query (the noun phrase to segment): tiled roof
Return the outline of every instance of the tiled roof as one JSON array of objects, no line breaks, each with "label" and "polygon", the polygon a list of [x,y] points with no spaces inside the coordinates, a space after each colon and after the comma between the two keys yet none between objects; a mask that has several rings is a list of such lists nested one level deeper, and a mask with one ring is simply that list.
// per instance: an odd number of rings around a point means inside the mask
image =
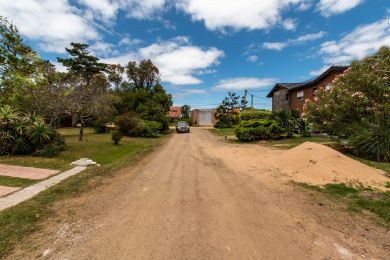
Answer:
[{"label": "tiled roof", "polygon": [[180,118],[182,113],[182,108],[180,107],[172,106],[170,109],[169,113],[169,117],[172,118]]},{"label": "tiled roof", "polygon": [[288,89],[289,90],[290,90],[309,87],[315,84],[321,80],[325,77],[331,72],[336,71],[342,71],[346,70],[349,66],[331,66],[323,73],[317,77],[303,82],[297,83],[276,83],[275,85],[267,95],[267,97],[272,97],[273,92],[279,87],[283,87]]}]

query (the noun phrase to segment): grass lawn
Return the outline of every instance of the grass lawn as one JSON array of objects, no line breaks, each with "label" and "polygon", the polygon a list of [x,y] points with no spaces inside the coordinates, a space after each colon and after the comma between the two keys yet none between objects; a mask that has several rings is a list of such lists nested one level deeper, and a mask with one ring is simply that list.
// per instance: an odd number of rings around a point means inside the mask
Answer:
[{"label": "grass lawn", "polygon": [[36,183],[40,181],[41,180],[35,180],[18,178],[6,176],[0,176],[0,185],[4,186],[15,187],[21,187],[23,188],[31,185]]},{"label": "grass lawn", "polygon": [[63,170],[71,168],[70,163],[81,158],[88,158],[93,160],[102,165],[110,163],[124,156],[133,150],[135,146],[148,146],[148,143],[153,143],[154,139],[134,138],[124,137],[121,141],[120,145],[115,146],[111,140],[111,133],[101,134],[95,134],[91,128],[86,128],[84,131],[84,140],[81,142],[78,141],[79,128],[63,128],[58,131],[65,137],[66,149],[58,154],[57,156],[51,158],[36,156],[0,156],[0,163],[52,169]]},{"label": "grass lawn", "polygon": [[210,131],[219,136],[223,136],[227,135],[228,136],[235,136],[234,128],[213,128],[211,129],[207,129]]},{"label": "grass lawn", "polygon": [[322,194],[333,200],[346,204],[348,209],[355,212],[367,211],[373,214],[379,218],[385,225],[390,226],[390,192],[380,192],[365,188],[360,188],[358,189],[350,187],[344,184],[328,184],[323,187],[314,186],[302,183],[298,183],[297,185],[304,188],[304,189],[308,189]]},{"label": "grass lawn", "polygon": [[328,137],[316,137],[318,136],[307,137],[293,136],[293,137],[285,139],[275,140],[265,141],[261,141],[260,144],[268,146],[283,149],[290,149],[295,147],[305,142],[313,142],[323,144],[330,144],[335,142],[330,138]]},{"label": "grass lawn", "polygon": [[[33,198],[8,209],[4,210],[0,212],[0,259],[5,256],[8,251],[12,249],[14,244],[19,242],[22,238],[38,228],[39,224],[52,214],[51,205],[57,201],[69,197],[78,196],[84,192],[102,185],[104,179],[112,177],[116,175],[119,169],[136,163],[140,159],[166,140],[167,136],[160,138],[132,138],[124,137],[118,146],[113,145],[110,134],[94,134],[89,128],[86,132],[85,139],[81,144],[77,139],[77,129],[61,129],[61,133],[65,136],[67,145],[66,150],[62,152],[57,156],[53,158],[43,158],[31,156],[13,156],[5,158],[1,158],[3,163],[13,163],[21,165],[34,166],[41,167],[46,166],[53,169],[62,169],[67,168],[70,162],[83,157],[87,157],[96,161],[102,165],[101,167],[92,167],[76,175],[69,178],[39,194]],[[1,178],[0,182],[7,183],[11,186],[23,187],[29,184],[24,180],[16,180],[13,178]]]}]

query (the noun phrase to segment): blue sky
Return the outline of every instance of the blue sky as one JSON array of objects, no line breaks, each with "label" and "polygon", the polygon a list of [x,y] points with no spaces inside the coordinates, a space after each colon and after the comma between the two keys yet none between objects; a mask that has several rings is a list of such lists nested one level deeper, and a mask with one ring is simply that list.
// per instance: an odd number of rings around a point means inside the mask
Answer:
[{"label": "blue sky", "polygon": [[71,41],[88,43],[94,53],[105,62],[126,64],[130,60],[139,60],[149,58],[159,67],[163,84],[173,96],[174,104],[178,105],[189,104],[194,108],[214,107],[221,101],[228,91],[235,91],[242,95],[245,89],[251,90],[254,95],[255,106],[259,108],[270,108],[270,100],[264,97],[275,82],[295,82],[309,79],[320,73],[333,64],[348,64],[351,60],[361,58],[374,52],[382,45],[390,45],[390,1],[384,0],[192,0],[0,0],[0,14],[7,17],[17,25],[26,40],[42,57],[55,63],[59,70],[64,69],[56,62],[56,57],[66,55],[64,47]]}]

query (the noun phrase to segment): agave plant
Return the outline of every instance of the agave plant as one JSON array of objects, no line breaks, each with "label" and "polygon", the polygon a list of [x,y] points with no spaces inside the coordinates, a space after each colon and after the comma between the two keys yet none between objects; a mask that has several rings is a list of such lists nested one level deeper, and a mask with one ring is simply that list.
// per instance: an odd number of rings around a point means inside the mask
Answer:
[{"label": "agave plant", "polygon": [[7,105],[0,107],[0,124],[2,125],[6,125],[12,123],[18,119],[19,117],[19,113],[14,110],[11,106]]},{"label": "agave plant", "polygon": [[43,117],[38,115],[34,113],[29,113],[29,112],[24,115],[24,120],[27,124],[36,125],[40,124],[44,124],[44,119]]},{"label": "agave plant", "polygon": [[33,144],[38,144],[36,145],[42,144],[46,142],[49,142],[50,140],[51,129],[45,125],[43,124],[37,124],[30,127],[28,133],[29,138]]}]

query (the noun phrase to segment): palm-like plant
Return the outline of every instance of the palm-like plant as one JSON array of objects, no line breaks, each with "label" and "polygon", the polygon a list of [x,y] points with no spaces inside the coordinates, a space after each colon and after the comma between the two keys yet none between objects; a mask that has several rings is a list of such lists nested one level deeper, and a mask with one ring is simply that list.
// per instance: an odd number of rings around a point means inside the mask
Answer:
[{"label": "palm-like plant", "polygon": [[19,118],[19,113],[14,110],[11,106],[7,105],[0,107],[0,124],[3,126],[12,123]]},{"label": "palm-like plant", "polygon": [[45,125],[43,124],[37,124],[30,127],[28,133],[29,138],[33,144],[35,144],[39,145],[50,141],[50,139],[51,129]]},{"label": "palm-like plant", "polygon": [[29,112],[25,114],[24,118],[23,118],[26,123],[33,125],[44,124],[44,118],[34,113],[29,113]]}]

